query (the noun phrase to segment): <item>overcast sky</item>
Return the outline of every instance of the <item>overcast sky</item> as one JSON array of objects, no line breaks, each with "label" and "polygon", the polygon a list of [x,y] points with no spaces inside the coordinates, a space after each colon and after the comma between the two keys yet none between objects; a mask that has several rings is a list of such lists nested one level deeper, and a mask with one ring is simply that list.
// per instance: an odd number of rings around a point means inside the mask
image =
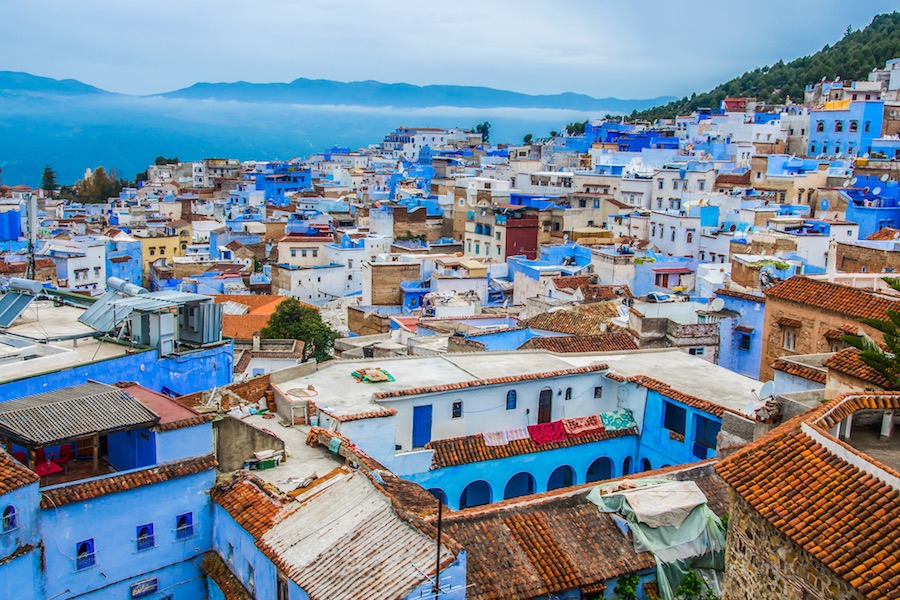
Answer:
[{"label": "overcast sky", "polygon": [[201,0],[2,0],[3,32],[0,36],[0,70],[22,71],[55,78],[73,78],[112,91],[141,94],[171,91],[201,81],[287,82],[299,77],[340,80],[480,85],[531,93],[579,92],[599,97],[643,98],[705,90],[749,69],[810,54],[839,39],[848,25],[862,29],[876,14],[897,8],[896,0],[765,0],[724,2],[720,0],[453,0],[442,2],[426,0]]}]

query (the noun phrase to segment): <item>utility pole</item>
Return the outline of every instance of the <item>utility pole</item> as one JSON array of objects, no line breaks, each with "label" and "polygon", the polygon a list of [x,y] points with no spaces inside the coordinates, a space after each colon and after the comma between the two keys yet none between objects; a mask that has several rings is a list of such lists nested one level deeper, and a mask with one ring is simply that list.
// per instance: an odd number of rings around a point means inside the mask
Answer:
[{"label": "utility pole", "polygon": [[26,279],[35,280],[35,249],[37,237],[37,200],[35,195],[30,192],[25,192],[24,197],[26,206],[27,228],[28,241],[27,252]]}]

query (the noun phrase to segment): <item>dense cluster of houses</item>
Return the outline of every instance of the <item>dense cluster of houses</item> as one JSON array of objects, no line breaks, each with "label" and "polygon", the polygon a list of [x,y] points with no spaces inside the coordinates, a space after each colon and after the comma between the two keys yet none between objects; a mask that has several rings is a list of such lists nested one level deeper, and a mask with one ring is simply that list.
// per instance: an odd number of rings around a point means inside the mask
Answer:
[{"label": "dense cluster of houses", "polygon": [[[900,598],[900,449],[895,432],[900,394],[844,340],[848,334],[883,339],[872,323],[900,309],[900,294],[884,280],[900,268],[900,63],[897,58],[862,82],[825,81],[808,86],[802,104],[771,105],[730,97],[721,106],[661,122],[589,121],[580,135],[565,135],[520,146],[486,144],[478,132],[403,126],[366,149],[338,148],[281,163],[217,158],[149,166],[146,181],[101,204],[82,204],[39,189],[1,188],[0,215],[0,598],[278,599],[398,598],[615,598],[631,585],[638,598],[673,598],[689,572],[723,598]],[[260,338],[271,317],[288,296],[313,306],[339,334],[332,361],[303,361],[302,341]]]}]

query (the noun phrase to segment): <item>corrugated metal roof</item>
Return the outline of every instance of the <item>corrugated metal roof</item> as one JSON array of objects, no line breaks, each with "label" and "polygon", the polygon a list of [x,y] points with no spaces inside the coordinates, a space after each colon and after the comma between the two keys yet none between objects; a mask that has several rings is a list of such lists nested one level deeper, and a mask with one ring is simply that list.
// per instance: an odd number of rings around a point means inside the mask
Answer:
[{"label": "corrugated metal roof", "polygon": [[80,385],[0,403],[0,431],[22,441],[38,445],[45,445],[91,434],[158,424],[159,418],[131,395],[118,388],[98,383],[87,383]]},{"label": "corrugated metal roof", "polygon": [[[394,513],[389,499],[360,473],[339,476],[327,483],[325,489],[315,488],[309,492],[309,498],[298,497],[301,506],[276,524],[261,537],[260,545],[279,557],[288,575],[313,598],[369,598],[376,589],[378,598],[401,598],[426,581],[419,569],[428,574],[434,573],[435,541],[413,527]],[[441,556],[446,560],[452,559],[452,552],[444,546]]]}]

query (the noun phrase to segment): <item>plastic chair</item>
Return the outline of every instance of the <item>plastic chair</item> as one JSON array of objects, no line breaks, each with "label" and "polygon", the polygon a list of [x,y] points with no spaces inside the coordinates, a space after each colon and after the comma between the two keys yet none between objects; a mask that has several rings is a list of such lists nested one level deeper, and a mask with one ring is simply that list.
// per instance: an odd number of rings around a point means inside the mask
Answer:
[{"label": "plastic chair", "polygon": [[46,453],[44,448],[38,448],[35,452],[35,462],[38,463],[43,462],[47,460]]},{"label": "plastic chair", "polygon": [[52,459],[54,463],[64,468],[67,474],[68,462],[74,457],[74,450],[72,444],[61,444],[57,457]]},{"label": "plastic chair", "polygon": [[13,453],[13,457],[21,463],[25,465],[27,461],[25,453],[21,451],[18,451]]}]

